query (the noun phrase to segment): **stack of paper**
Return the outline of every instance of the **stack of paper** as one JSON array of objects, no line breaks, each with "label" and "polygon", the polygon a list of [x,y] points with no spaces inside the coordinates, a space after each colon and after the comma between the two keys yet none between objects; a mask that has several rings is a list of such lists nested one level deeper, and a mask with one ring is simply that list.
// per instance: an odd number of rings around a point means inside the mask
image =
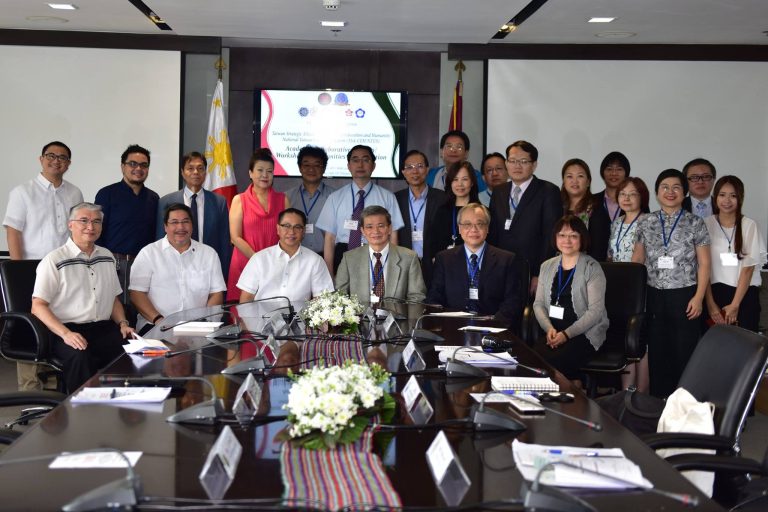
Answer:
[{"label": "stack of paper", "polygon": [[445,362],[450,358],[468,363],[475,366],[499,367],[516,366],[517,360],[507,352],[497,352],[499,353],[484,352],[482,347],[476,346],[456,347],[458,346],[436,346],[435,350],[439,352],[438,357],[441,362]]},{"label": "stack of paper", "polygon": [[559,385],[547,377],[525,377],[493,376],[491,379],[491,386],[494,391],[503,391],[507,390],[516,391],[558,392],[559,392]]},{"label": "stack of paper", "polygon": [[203,321],[201,322],[187,322],[174,326],[173,331],[173,335],[184,335],[193,336],[198,335],[203,336],[211,333],[218,329],[224,322],[207,322]]},{"label": "stack of paper", "polygon": [[162,402],[167,398],[171,391],[171,387],[87,387],[82,389],[72,397],[71,401],[73,404],[82,403],[153,403]]},{"label": "stack of paper", "polygon": [[528,481],[534,481],[540,469],[548,464],[553,464],[544,470],[540,478],[540,483],[547,485],[567,487],[614,489],[643,488],[653,488],[651,482],[644,478],[639,467],[625,456],[620,448],[591,448],[529,444],[514,440],[512,446],[514,460],[522,476]]},{"label": "stack of paper", "polygon": [[161,355],[170,350],[162,341],[153,339],[144,338],[135,333],[134,334],[134,339],[128,340],[127,344],[123,345],[125,352],[129,354],[146,355],[152,356]]}]

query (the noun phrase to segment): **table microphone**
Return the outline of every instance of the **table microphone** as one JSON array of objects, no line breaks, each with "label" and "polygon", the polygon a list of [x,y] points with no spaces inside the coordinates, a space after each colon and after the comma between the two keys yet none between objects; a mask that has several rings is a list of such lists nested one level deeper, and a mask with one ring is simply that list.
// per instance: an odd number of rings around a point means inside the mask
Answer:
[{"label": "table microphone", "polygon": [[562,489],[541,483],[541,477],[545,470],[556,465],[560,465],[572,468],[591,474],[606,478],[613,481],[672,499],[686,506],[696,507],[699,503],[699,497],[689,494],[666,491],[652,487],[648,488],[642,487],[635,482],[623,479],[610,474],[600,472],[593,469],[574,464],[563,460],[549,461],[540,468],[530,488],[525,495],[525,510],[545,510],[570,512],[583,510],[592,511],[596,509],[574,495]]},{"label": "table microphone", "polygon": [[547,406],[542,405],[538,400],[536,401],[530,399],[524,395],[515,395],[516,398],[531,403],[557,415],[561,416],[581,424],[596,432],[600,432],[604,429],[600,423],[586,420],[565,413]]},{"label": "table microphone", "polygon": [[445,341],[443,337],[431,331],[424,329],[418,329],[419,323],[426,317],[431,315],[425,314],[418,317],[411,332],[411,341],[417,340],[422,341],[429,341],[440,342]]},{"label": "table microphone", "polygon": [[484,370],[463,361],[456,360],[455,357],[460,350],[469,349],[475,350],[475,347],[461,346],[453,351],[451,357],[447,358],[445,368],[446,375],[449,377],[489,377],[489,374]]},{"label": "table microphone", "polygon": [[78,496],[62,507],[62,511],[71,512],[98,510],[115,510],[119,508],[132,509],[139,504],[139,497],[142,493],[142,488],[139,476],[135,472],[128,458],[123,451],[109,447],[102,447],[93,449],[81,450],[12,459],[0,460],[0,466],[51,460],[61,456],[106,452],[113,452],[120,456],[126,463],[126,473],[125,477],[107,483]]},{"label": "table microphone", "polygon": [[485,402],[487,397],[493,394],[497,394],[504,395],[496,390],[485,393],[478,406],[474,406],[469,414],[477,430],[502,430],[521,431],[527,428],[525,424],[502,412],[497,410],[485,407]]},{"label": "table microphone", "polygon": [[212,383],[206,379],[198,376],[176,377],[159,376],[153,377],[141,377],[123,376],[101,375],[98,380],[104,384],[114,384],[128,386],[132,384],[138,384],[161,385],[165,382],[184,382],[192,380],[205,383],[211,389],[211,399],[186,408],[166,418],[167,423],[185,423],[199,425],[213,425],[224,413],[222,404]]},{"label": "table microphone", "polygon": [[[493,349],[502,348],[506,349],[511,348],[514,344],[514,342],[508,340],[504,340],[491,336],[483,336],[481,343],[483,347],[487,347]],[[548,377],[549,373],[547,370],[533,367],[523,364],[518,361],[516,365],[528,370],[543,377]]]}]

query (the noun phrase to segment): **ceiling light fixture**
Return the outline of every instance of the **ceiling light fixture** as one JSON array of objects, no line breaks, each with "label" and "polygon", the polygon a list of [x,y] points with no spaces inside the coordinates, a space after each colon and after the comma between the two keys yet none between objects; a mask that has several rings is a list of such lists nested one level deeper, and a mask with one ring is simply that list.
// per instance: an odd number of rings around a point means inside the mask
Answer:
[{"label": "ceiling light fixture", "polygon": [[586,21],[589,23],[609,23],[617,19],[616,17],[593,17],[589,19]]},{"label": "ceiling light fixture", "polygon": [[48,3],[47,5],[53,9],[64,10],[76,10],[79,8],[78,7],[72,4],[54,3]]},{"label": "ceiling light fixture", "polygon": [[320,21],[321,26],[326,27],[345,27],[347,23],[348,22],[342,21]]}]

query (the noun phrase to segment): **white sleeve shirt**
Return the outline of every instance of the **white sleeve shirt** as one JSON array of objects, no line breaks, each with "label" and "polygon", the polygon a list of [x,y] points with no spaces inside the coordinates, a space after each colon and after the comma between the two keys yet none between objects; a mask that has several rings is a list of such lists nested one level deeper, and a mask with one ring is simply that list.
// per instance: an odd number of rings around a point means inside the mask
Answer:
[{"label": "white sleeve shirt", "polygon": [[55,249],[65,244],[69,238],[68,223],[69,211],[75,205],[84,201],[81,191],[66,180],[57,188],[40,174],[36,178],[13,189],[10,194],[3,225],[22,232],[23,259],[41,259]]},{"label": "white sleeve shirt", "polygon": [[[317,221],[317,227],[336,236],[336,243],[348,243],[350,230],[344,227],[345,220],[351,219],[357,197],[358,188],[353,182],[349,185],[342,187],[331,194],[326,201]],[[365,186],[366,193],[364,206],[378,205],[384,207],[391,215],[393,232],[405,226],[402,217],[395,195],[391,192],[373,183]]]},{"label": "white sleeve shirt", "polygon": [[304,302],[324,291],[330,291],[334,290],[333,282],[322,257],[305,247],[301,246],[294,255],[290,257],[278,244],[266,248],[256,253],[250,258],[239,279],[237,287],[241,290],[254,295],[256,300],[276,296],[287,296],[292,303]]},{"label": "white sleeve shirt", "polygon": [[[133,263],[131,270],[129,290],[133,290],[147,293],[149,299],[161,315],[166,316],[176,312],[206,306],[210,293],[226,291],[226,287],[221,270],[221,266],[217,253],[210,247],[193,240],[186,251],[180,253],[164,238],[146,246],[140,251]],[[151,319],[140,318],[136,325],[139,329]]]}]

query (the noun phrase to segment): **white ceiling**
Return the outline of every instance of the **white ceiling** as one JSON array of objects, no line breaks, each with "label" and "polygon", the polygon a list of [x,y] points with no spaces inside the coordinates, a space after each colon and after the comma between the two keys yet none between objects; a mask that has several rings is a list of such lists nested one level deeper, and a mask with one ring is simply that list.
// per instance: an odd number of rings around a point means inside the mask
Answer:
[{"label": "white ceiling", "polygon": [[[61,30],[223,37],[227,46],[264,46],[390,48],[438,50],[446,48],[448,43],[487,44],[502,24],[515,16],[529,0],[341,0],[337,11],[323,9],[323,0],[145,0],[146,4],[172,27],[172,32],[160,31],[127,0],[71,0],[79,9],[75,11],[52,10],[43,0],[0,0],[0,28],[14,29]],[[768,44],[768,0],[550,0],[506,39],[492,43],[672,44]],[[344,20],[349,24],[337,34],[320,26],[319,20]],[[592,24],[585,22],[591,16],[618,17],[612,24]],[[621,32],[637,34],[627,38],[600,38],[595,35],[602,32]]]}]

